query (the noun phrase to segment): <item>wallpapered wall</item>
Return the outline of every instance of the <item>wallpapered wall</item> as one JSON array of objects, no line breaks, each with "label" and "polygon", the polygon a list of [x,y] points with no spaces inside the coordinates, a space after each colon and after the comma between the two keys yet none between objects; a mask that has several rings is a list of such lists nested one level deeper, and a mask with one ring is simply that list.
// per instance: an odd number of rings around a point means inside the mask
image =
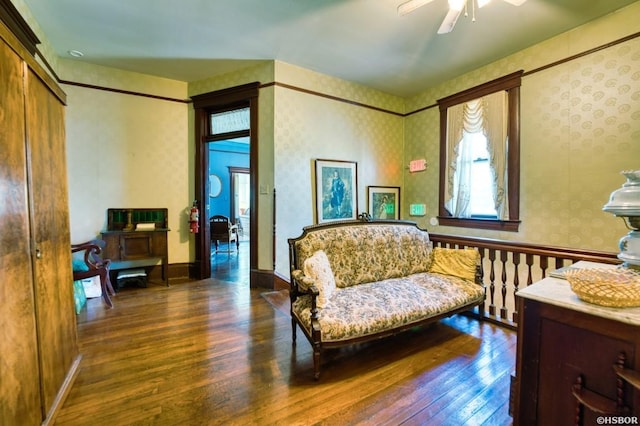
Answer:
[{"label": "wallpapered wall", "polygon": [[[639,168],[640,149],[639,80],[640,44],[635,39],[576,60],[523,77],[522,108],[521,232],[503,233],[431,226],[428,220],[437,213],[438,175],[438,112],[436,107],[404,118],[394,113],[410,112],[435,103],[440,98],[520,69],[528,71],[636,32],[634,17],[640,15],[639,3],[407,99],[398,98],[342,80],[283,63],[272,61],[190,84],[57,58],[22,0],[13,1],[43,42],[41,50],[62,79],[178,99],[255,81],[278,84],[260,88],[259,109],[259,225],[258,268],[272,269],[272,242],[273,188],[277,189],[276,271],[288,276],[287,238],[300,234],[301,228],[313,222],[313,160],[317,158],[357,161],[358,165],[358,211],[366,210],[366,186],[371,185],[401,186],[402,216],[407,219],[409,203],[427,203],[427,216],[416,218],[420,225],[434,231],[615,251],[618,238],[627,231],[620,221],[600,211],[610,192],[623,183],[619,170]],[[193,197],[193,108],[187,104],[65,85],[68,96],[67,137],[72,240],[91,238],[104,227],[104,213],[107,207],[167,206],[170,210],[170,263],[187,262],[194,259],[194,247],[181,214]],[[427,158],[428,170],[411,175],[405,168],[410,159]],[[290,88],[283,84],[363,104],[358,106]],[[363,106],[368,105],[394,112],[383,112]]]},{"label": "wallpapered wall", "polygon": [[[256,198],[258,219],[258,268],[264,270],[273,270],[273,264],[273,126],[273,87],[260,88],[258,103],[259,116],[258,125],[258,136],[259,140],[258,153],[258,168],[259,190]],[[233,72],[223,74],[189,84],[189,96],[206,93],[257,81],[263,84],[274,81],[274,61],[266,61],[265,63],[252,66]],[[194,123],[193,108],[189,107],[189,123]]]},{"label": "wallpapered wall", "polygon": [[[259,90],[259,188],[258,199],[259,227],[258,268],[269,270],[273,269],[273,250],[272,227],[274,210],[273,201],[274,187],[276,192],[277,237],[276,244],[276,270],[284,276],[288,275],[287,238],[299,235],[303,226],[312,224],[314,219],[313,178],[313,160],[319,158],[358,162],[358,204],[360,213],[366,209],[366,185],[385,185],[402,186],[402,117],[280,86],[267,86]],[[199,94],[256,81],[264,83],[278,82],[308,91],[312,91],[402,113],[403,99],[352,83],[281,62],[275,61],[189,84],[189,95]]]},{"label": "wallpapered wall", "polygon": [[[358,212],[367,211],[367,185],[402,186],[403,134],[403,117],[392,114],[317,96],[283,87],[276,87],[275,94],[274,170],[277,193],[277,210],[276,272],[288,277],[288,248],[286,239],[300,235],[303,227],[313,224],[315,208],[314,185],[314,159],[357,161]],[[319,74],[281,62],[276,62],[276,80],[326,94],[349,94],[363,104],[393,108],[398,111],[403,105],[402,99],[335,78]]]},{"label": "wallpapered wall", "polygon": [[407,101],[407,112],[433,104],[440,98],[520,69],[525,71],[521,89],[521,225],[519,233],[472,230],[463,228],[431,226],[428,219],[437,216],[438,196],[439,110],[435,108],[409,116],[406,121],[405,160],[424,157],[430,162],[427,172],[405,175],[403,205],[420,202],[427,204],[427,216],[415,220],[433,232],[469,235],[606,251],[617,251],[617,240],[627,232],[622,220],[601,211],[612,190],[618,189],[625,180],[618,172],[640,167],[640,59],[640,42],[637,38],[526,76],[527,72],[584,51],[606,44],[638,31],[638,26],[633,17],[640,13],[640,2],[616,13],[539,44],[422,93]]},{"label": "wallpapered wall", "polygon": [[[67,154],[70,208],[71,240],[76,243],[93,238],[106,228],[106,212],[108,208],[165,207],[169,209],[169,263],[189,262],[189,231],[183,224],[186,220],[186,210],[190,205],[193,192],[192,176],[193,150],[188,135],[188,104],[67,85],[63,85],[68,101],[66,112]],[[186,84],[67,60],[60,60],[59,76],[63,79],[76,82],[100,82],[102,86],[153,94],[173,95],[184,100],[186,93]]]},{"label": "wallpapered wall", "polygon": [[[184,224],[186,218],[184,210],[191,205],[194,188],[193,179],[193,164],[192,131],[188,103],[177,102],[105,91],[65,84],[61,86],[67,95],[66,124],[68,181],[70,209],[71,241],[75,243],[94,238],[106,227],[106,209],[112,207],[167,207],[169,211],[169,263],[182,263],[194,258],[194,248]],[[46,36],[26,5],[22,0],[11,0],[40,40],[39,50],[61,79],[73,82],[182,100],[187,98],[187,83],[69,60],[57,57]]]},{"label": "wallpapered wall", "polygon": [[[93,238],[104,228],[106,209],[112,207],[167,207],[169,211],[169,263],[184,263],[195,260],[194,238],[189,232],[187,224],[187,210],[193,201],[194,183],[193,106],[183,101],[189,96],[260,80],[272,81],[273,63],[267,63],[191,84],[59,58],[59,74],[61,79],[74,82],[171,98],[177,101],[159,99],[105,91],[71,85],[62,85],[68,96],[67,117],[67,147],[72,241],[77,242]],[[265,89],[260,92],[259,157],[261,187],[272,188],[273,176],[272,123],[271,90]],[[259,228],[259,268],[272,269],[272,238],[271,227]],[[261,205],[259,223],[271,223],[272,197],[262,193],[258,199]]]}]

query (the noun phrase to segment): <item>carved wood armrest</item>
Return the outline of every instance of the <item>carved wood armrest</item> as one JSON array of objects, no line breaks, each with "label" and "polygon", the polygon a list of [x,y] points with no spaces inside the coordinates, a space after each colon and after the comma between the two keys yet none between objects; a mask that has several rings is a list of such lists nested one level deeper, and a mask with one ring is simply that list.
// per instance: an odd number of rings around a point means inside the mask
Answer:
[{"label": "carved wood armrest", "polygon": [[[91,270],[95,270],[103,268],[105,266],[99,257],[102,251],[101,247],[92,241],[82,243],[78,244],[71,244],[71,251],[72,253],[84,251],[83,258],[85,265]],[[108,267],[108,260],[106,265]],[[96,274],[90,275],[92,276]]]},{"label": "carved wood armrest", "polygon": [[110,259],[102,259],[101,255],[105,242],[102,240],[92,240],[83,243],[71,245],[71,253],[83,252],[83,261],[88,270],[73,271],[73,281],[99,276],[100,282],[102,297],[109,308],[114,306],[108,294],[116,295],[110,280],[109,273],[111,263]]},{"label": "carved wood armrest", "polygon": [[318,318],[317,301],[319,294],[319,290],[315,285],[315,281],[309,277],[308,277],[300,270],[294,270],[291,272],[292,284],[292,303],[300,294],[307,294],[311,296],[311,316],[312,322]]}]

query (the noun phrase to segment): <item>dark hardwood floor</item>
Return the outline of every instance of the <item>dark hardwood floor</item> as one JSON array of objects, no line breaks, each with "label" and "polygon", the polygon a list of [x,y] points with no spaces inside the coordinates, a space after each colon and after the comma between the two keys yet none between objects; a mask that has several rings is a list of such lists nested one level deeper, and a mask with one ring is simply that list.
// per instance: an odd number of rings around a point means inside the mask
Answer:
[{"label": "dark hardwood floor", "polygon": [[[514,369],[516,337],[514,332],[462,316],[455,316],[428,327],[414,330],[388,339],[326,352],[320,381],[313,381],[311,347],[299,330],[297,348],[291,345],[291,325],[286,306],[281,306],[282,294],[266,299],[261,290],[250,290],[242,272],[233,272],[234,253],[227,260],[218,259],[216,279],[171,284],[151,283],[148,288],[124,288],[114,298],[114,309],[107,310],[100,299],[91,299],[78,317],[79,337],[83,359],[80,372],[56,420],[57,425],[304,425],[317,424],[340,425],[508,425],[509,378]],[[239,282],[227,279],[236,276]]]}]

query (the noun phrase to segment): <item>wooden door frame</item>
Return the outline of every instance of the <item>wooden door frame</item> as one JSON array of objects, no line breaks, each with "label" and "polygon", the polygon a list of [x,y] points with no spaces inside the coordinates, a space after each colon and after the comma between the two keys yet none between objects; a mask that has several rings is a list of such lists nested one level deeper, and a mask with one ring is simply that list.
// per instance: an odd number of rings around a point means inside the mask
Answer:
[{"label": "wooden door frame", "polygon": [[211,277],[211,264],[210,255],[211,251],[210,234],[207,214],[209,187],[209,148],[206,136],[210,134],[208,118],[211,110],[224,108],[243,107],[249,107],[250,113],[250,153],[249,158],[250,180],[250,233],[252,237],[250,241],[250,287],[254,288],[258,286],[258,267],[257,250],[258,244],[257,221],[259,205],[257,196],[258,181],[258,104],[259,82],[255,82],[244,85],[198,95],[192,97],[195,112],[194,116],[195,126],[195,198],[202,213],[199,218],[200,232],[196,236],[194,275],[199,279],[205,279]]}]

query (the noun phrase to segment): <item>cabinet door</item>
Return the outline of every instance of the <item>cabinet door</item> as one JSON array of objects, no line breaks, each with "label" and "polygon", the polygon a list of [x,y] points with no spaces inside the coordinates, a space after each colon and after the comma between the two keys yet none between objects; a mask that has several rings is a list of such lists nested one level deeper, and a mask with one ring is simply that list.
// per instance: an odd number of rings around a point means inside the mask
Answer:
[{"label": "cabinet door", "polygon": [[120,239],[121,240],[120,245],[121,250],[120,257],[123,260],[127,260],[144,259],[153,256],[153,243],[152,234],[147,232],[138,232],[132,233],[125,233],[121,234]]},{"label": "cabinet door", "polygon": [[27,148],[30,159],[29,176],[29,189],[31,196],[31,215],[32,243],[35,250],[33,257],[34,281],[38,336],[43,414],[46,418],[78,354],[72,279],[66,165],[64,117],[64,106],[35,73],[29,69],[26,78],[26,124],[28,143]]},{"label": "cabinet door", "polygon": [[[541,318],[538,402],[537,420],[539,425],[570,424],[575,420],[576,401],[571,392],[578,376],[582,376],[586,388],[612,401],[618,397],[617,388],[617,379],[612,367],[620,353],[625,353],[631,363],[635,355],[634,347],[631,342],[592,330],[587,322],[580,323],[576,320],[566,323],[553,319]],[[596,418],[599,414],[583,409],[583,424],[587,425],[598,424]],[[625,400],[625,406],[632,406],[632,388],[628,387]],[[594,317],[593,324],[597,323],[598,319]]]},{"label": "cabinet door", "polygon": [[26,193],[27,179],[25,170],[26,156],[24,125],[24,110],[22,78],[22,61],[4,42],[0,41],[0,127],[2,134],[0,149],[0,359],[0,418],[11,424],[40,424],[42,420],[40,405],[39,378],[32,271],[29,240],[28,198]]}]

